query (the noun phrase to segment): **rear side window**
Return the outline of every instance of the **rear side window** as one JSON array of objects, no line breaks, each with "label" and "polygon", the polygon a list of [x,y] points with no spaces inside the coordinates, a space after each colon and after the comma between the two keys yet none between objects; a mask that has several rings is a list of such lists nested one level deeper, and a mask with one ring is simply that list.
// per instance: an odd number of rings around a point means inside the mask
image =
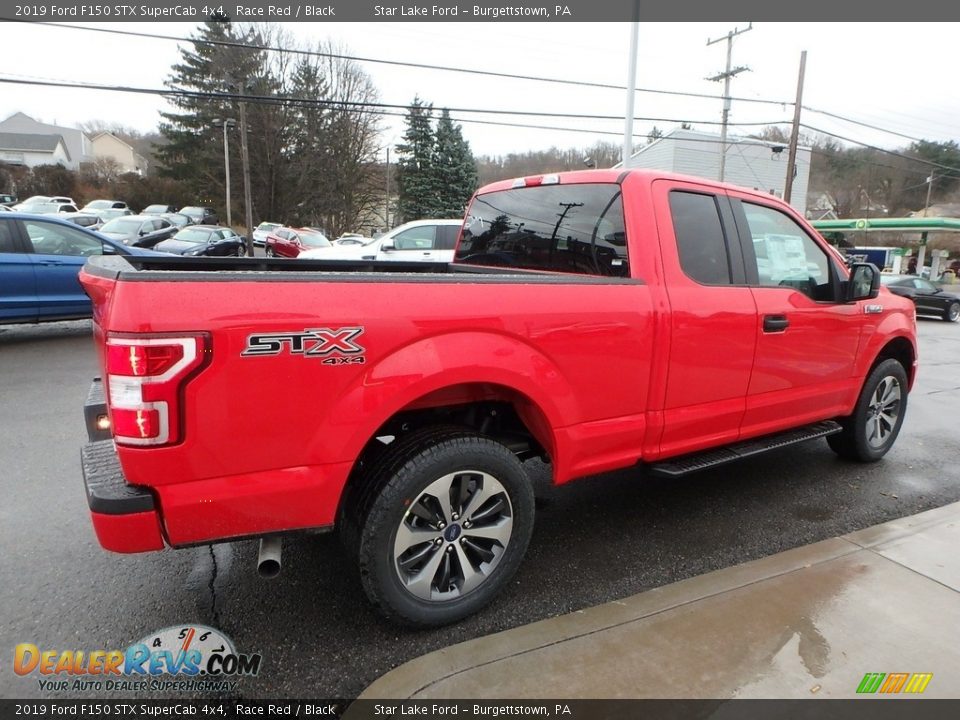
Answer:
[{"label": "rear side window", "polygon": [[446,250],[451,250],[455,249],[460,229],[460,225],[443,225],[437,227],[437,249]]},{"label": "rear side window", "polygon": [[0,220],[0,253],[10,253],[17,252],[16,243],[14,242],[13,231],[13,223],[9,221]]},{"label": "rear side window", "polygon": [[671,191],[669,201],[681,267],[686,275],[699,283],[707,285],[728,285],[732,282],[730,265],[725,237],[715,197],[710,195],[678,191]]},{"label": "rear side window", "polygon": [[468,211],[456,257],[456,262],[602,276],[629,276],[627,247],[620,185],[611,183],[598,184],[546,185],[506,190],[477,196]]}]

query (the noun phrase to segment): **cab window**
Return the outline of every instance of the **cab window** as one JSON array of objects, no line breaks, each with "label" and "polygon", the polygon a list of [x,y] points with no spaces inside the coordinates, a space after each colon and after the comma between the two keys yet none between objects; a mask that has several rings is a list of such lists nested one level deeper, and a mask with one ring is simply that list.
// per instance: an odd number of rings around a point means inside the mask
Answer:
[{"label": "cab window", "polygon": [[826,253],[794,220],[784,213],[770,207],[742,201],[742,207],[747,223],[753,251],[753,259],[747,262],[755,262],[758,286],[765,287],[782,287],[800,291],[814,300],[823,301],[833,300],[831,265]]}]

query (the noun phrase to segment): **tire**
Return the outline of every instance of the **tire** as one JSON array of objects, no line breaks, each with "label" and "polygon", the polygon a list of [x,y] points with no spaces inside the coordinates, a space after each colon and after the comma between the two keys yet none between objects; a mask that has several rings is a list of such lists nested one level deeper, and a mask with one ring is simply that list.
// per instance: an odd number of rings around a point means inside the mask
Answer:
[{"label": "tire", "polygon": [[275,257],[275,254],[273,250],[270,246],[266,246],[265,251],[266,258],[267,257]]},{"label": "tire", "polygon": [[960,302],[953,302],[944,310],[943,320],[950,322],[956,322],[960,321]]},{"label": "tire", "polygon": [[391,443],[364,473],[364,490],[347,499],[345,543],[354,550],[364,591],[380,613],[394,622],[415,627],[431,627],[455,622],[479,610],[494,598],[515,573],[529,544],[534,522],[534,494],[521,463],[509,449],[494,440],[461,428],[423,428]]},{"label": "tire", "polygon": [[905,369],[896,359],[885,359],[872,370],[864,384],[852,415],[840,420],[842,431],[826,438],[831,449],[843,458],[861,462],[874,462],[882,458],[893,445],[900,431],[907,407],[907,378]]}]

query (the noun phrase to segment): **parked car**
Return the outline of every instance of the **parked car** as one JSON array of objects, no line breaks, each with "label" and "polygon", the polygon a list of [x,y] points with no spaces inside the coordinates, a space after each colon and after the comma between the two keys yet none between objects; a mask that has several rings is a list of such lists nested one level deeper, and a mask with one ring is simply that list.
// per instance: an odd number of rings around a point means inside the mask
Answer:
[{"label": "parked car", "polygon": [[0,205],[0,211],[7,212],[13,212],[13,210],[10,206],[4,205]]},{"label": "parked car", "polygon": [[176,206],[172,205],[158,204],[152,204],[143,209],[140,214],[147,215],[164,215],[170,213],[178,213]]},{"label": "parked car", "polygon": [[121,217],[131,216],[134,215],[133,211],[129,209],[110,209],[102,210],[97,213],[105,222]]},{"label": "parked car", "polygon": [[226,227],[203,225],[191,225],[179,231],[171,238],[157,244],[154,249],[160,252],[189,256],[243,256],[245,252],[244,238],[236,233],[231,229]]},{"label": "parked car", "polygon": [[282,226],[280,223],[268,222],[265,221],[260,223],[255,229],[252,234],[254,244],[262,246],[266,245],[266,239],[269,233]]},{"label": "parked car", "polygon": [[914,302],[918,315],[938,317],[949,322],[960,322],[960,296],[944,291],[932,282],[917,276],[881,273],[881,283],[894,294],[909,298]]},{"label": "parked car", "polygon": [[180,209],[179,213],[190,217],[194,224],[203,225],[217,225],[219,222],[218,214],[210,207],[202,206],[187,206]]},{"label": "parked car", "polygon": [[334,246],[348,246],[365,245],[373,241],[375,239],[358,233],[344,233],[333,241]]},{"label": "parked car", "polygon": [[268,257],[298,258],[302,253],[320,248],[329,248],[333,246],[328,238],[320,231],[310,228],[299,228],[279,227],[267,235],[265,252]]},{"label": "parked car", "polygon": [[168,220],[156,216],[140,215],[132,215],[113,219],[103,225],[99,232],[106,237],[129,246],[148,248],[152,247],[161,241],[170,238],[177,232],[178,228]]},{"label": "parked car", "polygon": [[179,229],[183,229],[184,227],[194,224],[190,217],[176,212],[162,213],[159,216],[169,221]]},{"label": "parked car", "polygon": [[150,251],[127,247],[53,215],[35,215],[11,212],[0,214],[0,323],[26,323],[91,317],[91,303],[77,279],[79,271],[90,256],[103,254],[134,255],[150,255]]},{"label": "parked car", "polygon": [[462,219],[428,219],[409,222],[394,229],[376,239],[370,239],[364,244],[345,244],[339,243],[330,247],[311,250],[300,257],[304,259],[337,259],[397,261],[452,262],[460,229],[463,223]]},{"label": "parked car", "polygon": [[94,212],[113,209],[130,209],[126,202],[114,200],[98,199],[88,203],[80,210],[86,212]]},{"label": "parked car", "polygon": [[45,214],[74,213],[79,212],[75,205],[61,202],[52,199],[48,201],[26,202],[16,205],[13,209],[19,212],[34,214]]},{"label": "parked car", "polygon": [[72,213],[61,213],[60,217],[67,221],[91,230],[98,230],[103,226],[104,222],[99,215],[91,212],[81,212]]},{"label": "parked car", "polygon": [[4,206],[9,207],[15,205],[18,201],[16,195],[6,194],[0,194],[0,206]]}]

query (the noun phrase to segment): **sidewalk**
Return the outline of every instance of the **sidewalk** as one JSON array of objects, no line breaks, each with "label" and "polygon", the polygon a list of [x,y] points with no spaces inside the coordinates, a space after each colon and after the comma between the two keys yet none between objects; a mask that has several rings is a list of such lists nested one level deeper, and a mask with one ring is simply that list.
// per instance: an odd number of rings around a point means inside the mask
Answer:
[{"label": "sidewalk", "polygon": [[922,697],[960,697],[960,502],[937,509],[665,586],[632,597],[458,644],[413,660],[384,675],[365,690],[359,699],[414,699],[771,698],[853,698],[866,673],[934,673]]}]

